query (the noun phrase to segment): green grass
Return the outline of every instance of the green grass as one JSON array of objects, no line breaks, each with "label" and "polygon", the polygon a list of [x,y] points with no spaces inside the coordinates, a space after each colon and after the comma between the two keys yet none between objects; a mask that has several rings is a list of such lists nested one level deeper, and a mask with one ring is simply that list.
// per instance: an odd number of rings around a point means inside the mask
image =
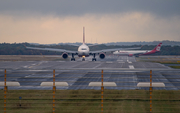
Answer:
[{"label": "green grass", "polygon": [[170,66],[171,68],[180,69],[180,66]]},{"label": "green grass", "polygon": [[156,63],[167,64],[180,64],[179,62],[167,61],[152,61]]},{"label": "green grass", "polygon": [[[53,101],[53,95],[52,90],[8,90],[7,95],[7,113],[52,113]],[[55,96],[55,107],[56,113],[97,113],[101,112],[101,91],[99,90],[57,90]],[[106,90],[105,88],[104,93],[104,113],[149,113],[149,91],[143,90]],[[179,108],[180,102],[180,91],[176,91],[158,90],[154,90],[152,95],[153,101],[153,113],[159,112],[178,113],[180,110],[180,106]],[[0,89],[0,100],[1,110],[0,112],[3,112],[4,100],[4,91]],[[20,104],[19,96],[23,97],[22,98],[21,103],[21,107]]]}]

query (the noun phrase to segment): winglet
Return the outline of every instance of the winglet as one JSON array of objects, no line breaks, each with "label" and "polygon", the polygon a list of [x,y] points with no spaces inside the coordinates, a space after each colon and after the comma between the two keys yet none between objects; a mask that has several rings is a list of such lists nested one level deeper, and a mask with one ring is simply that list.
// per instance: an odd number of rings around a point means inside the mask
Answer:
[{"label": "winglet", "polygon": [[83,27],[83,43],[85,43],[85,27]]}]

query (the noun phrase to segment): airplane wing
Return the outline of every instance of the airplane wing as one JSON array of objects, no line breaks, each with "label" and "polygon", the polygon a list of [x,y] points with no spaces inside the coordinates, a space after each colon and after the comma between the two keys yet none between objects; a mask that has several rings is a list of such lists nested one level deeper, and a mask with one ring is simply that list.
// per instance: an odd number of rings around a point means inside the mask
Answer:
[{"label": "airplane wing", "polygon": [[76,54],[77,52],[78,51],[73,51],[62,49],[49,48],[45,48],[31,47],[27,47],[25,48],[30,49],[43,50],[52,51],[59,52],[63,52],[72,53]]},{"label": "airplane wing", "polygon": [[120,48],[110,49],[106,49],[94,51],[91,51],[89,52],[93,54],[94,53],[109,52],[113,52],[111,51],[115,52],[114,51],[124,50],[128,50],[137,49],[141,49],[141,47],[137,47],[133,48]]}]

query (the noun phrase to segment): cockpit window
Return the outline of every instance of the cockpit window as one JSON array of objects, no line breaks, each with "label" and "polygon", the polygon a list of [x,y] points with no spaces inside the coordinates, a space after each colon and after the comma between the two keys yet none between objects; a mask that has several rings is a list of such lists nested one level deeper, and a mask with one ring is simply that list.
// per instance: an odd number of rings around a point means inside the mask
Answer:
[{"label": "cockpit window", "polygon": [[81,50],[88,50],[86,48],[82,48]]}]

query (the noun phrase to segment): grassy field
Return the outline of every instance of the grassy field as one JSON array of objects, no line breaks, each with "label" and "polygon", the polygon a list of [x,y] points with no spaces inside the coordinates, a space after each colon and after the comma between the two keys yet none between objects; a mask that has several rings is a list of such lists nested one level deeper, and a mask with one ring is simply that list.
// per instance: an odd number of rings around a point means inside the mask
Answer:
[{"label": "grassy field", "polygon": [[176,69],[180,69],[180,66],[169,66]]},{"label": "grassy field", "polygon": [[180,63],[180,57],[174,56],[168,56],[170,57],[166,56],[168,57],[158,56],[148,56],[150,57],[146,56],[145,57],[141,56],[143,57],[136,57],[136,61],[145,62],[154,62],[159,63],[172,64],[176,64]]},{"label": "grassy field", "polygon": [[[57,90],[55,96],[55,107],[56,113],[97,113],[101,112],[101,91],[99,90]],[[7,113],[52,113],[53,95],[52,90],[8,90],[7,95]],[[149,113],[149,91],[143,90],[106,90],[105,88],[104,93],[104,113]],[[178,113],[180,110],[180,99],[179,94],[180,96],[180,91],[155,90],[154,89],[152,99],[153,97],[153,113],[159,113],[159,112],[163,113],[167,112],[168,113]],[[0,92],[1,106],[1,110],[0,112],[3,112],[4,100],[4,92],[2,89]],[[19,96],[23,97],[22,98],[21,101],[19,100]]]},{"label": "grassy field", "polygon": [[174,55],[174,59],[173,57],[168,58],[168,57],[163,58],[165,57],[140,57],[136,58],[137,61],[142,62],[151,62],[165,64],[169,64],[169,67],[177,69],[180,69],[180,66],[171,66],[171,64],[175,64],[179,65],[180,63],[180,58],[175,56]]}]

